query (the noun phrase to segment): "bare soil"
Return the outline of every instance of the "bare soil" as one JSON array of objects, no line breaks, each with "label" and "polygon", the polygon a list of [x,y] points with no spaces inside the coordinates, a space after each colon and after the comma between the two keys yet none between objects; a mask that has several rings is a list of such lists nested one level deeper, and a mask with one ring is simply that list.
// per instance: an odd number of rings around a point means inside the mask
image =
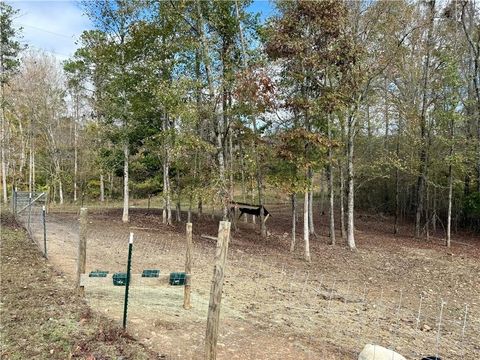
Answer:
[{"label": "bare soil", "polygon": [[[261,240],[257,225],[238,221],[238,230],[232,233],[223,294],[218,359],[356,359],[365,343],[374,343],[395,349],[410,360],[437,354],[446,359],[477,359],[480,353],[480,237],[464,233],[456,234],[451,249],[444,248],[440,233],[428,241],[413,239],[411,224],[402,224],[399,235],[391,235],[393,225],[390,218],[362,215],[356,219],[356,239],[358,251],[349,251],[338,233],[339,245],[328,245],[326,216],[319,216],[316,223],[317,237],[311,239],[312,263],[306,263],[302,258],[303,245],[301,235],[297,233],[297,249],[293,254],[289,252],[291,220],[286,205],[272,205],[267,207],[273,216],[268,220],[269,237]],[[219,218],[205,215],[193,221],[195,251],[192,310],[183,310],[183,288],[133,284],[129,304],[129,331],[147,347],[170,359],[202,359],[215,241],[199,236],[205,234],[216,236]],[[98,209],[90,213],[87,252],[87,271],[99,269],[111,272],[126,271],[128,232],[135,232],[133,271],[140,274],[143,269],[160,269],[161,273],[183,270],[185,249],[184,222],[169,226],[162,224],[160,209],[131,209],[130,224],[121,223],[121,209]],[[54,212],[48,216],[48,244],[50,262],[73,282],[75,273],[78,232],[77,213]],[[121,320],[123,305],[123,288],[99,281],[98,285],[86,288],[87,300],[91,307],[117,321]],[[296,228],[303,228],[300,220]]]}]

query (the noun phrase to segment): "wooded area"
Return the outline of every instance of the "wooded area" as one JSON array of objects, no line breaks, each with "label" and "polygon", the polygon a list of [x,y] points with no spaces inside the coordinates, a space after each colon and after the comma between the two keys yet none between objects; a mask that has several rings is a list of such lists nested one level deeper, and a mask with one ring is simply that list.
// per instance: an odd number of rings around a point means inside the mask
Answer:
[{"label": "wooded area", "polygon": [[[88,199],[124,199],[123,222],[128,222],[129,197],[144,198],[158,195],[164,200],[163,223],[172,224],[172,208],[187,203],[190,220],[192,210],[201,215],[204,204],[217,204],[225,220],[229,215],[229,203],[236,200],[264,206],[266,194],[291,197],[294,229],[298,201],[303,199],[305,259],[310,260],[309,236],[314,235],[313,216],[320,216],[315,208],[318,193],[327,195],[330,241],[335,244],[335,228],[339,227],[350,248],[355,250],[354,213],[356,209],[395,217],[394,234],[401,219],[410,219],[415,237],[428,237],[442,228],[449,247],[453,226],[480,232],[480,16],[475,1],[452,0],[446,1],[276,1],[274,15],[266,20],[249,10],[250,0],[214,1],[115,1],[87,1],[82,5],[96,28],[83,32],[76,55],[61,65],[50,55],[21,46],[21,30],[11,24],[17,10],[1,1],[1,125],[2,201],[6,204],[13,187],[27,191],[48,191],[50,201],[60,204]],[[261,235],[267,237],[264,213],[260,211]],[[292,230],[292,250],[295,246],[295,234]]]}]

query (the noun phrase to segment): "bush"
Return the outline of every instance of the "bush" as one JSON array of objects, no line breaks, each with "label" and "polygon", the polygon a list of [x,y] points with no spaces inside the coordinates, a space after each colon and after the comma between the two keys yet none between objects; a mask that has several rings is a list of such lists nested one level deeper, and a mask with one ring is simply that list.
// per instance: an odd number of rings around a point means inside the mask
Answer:
[{"label": "bush", "polygon": [[471,194],[465,198],[464,203],[464,210],[467,217],[480,217],[480,193],[475,193]]},{"label": "bush", "polygon": [[100,181],[96,179],[92,179],[87,182],[85,192],[85,196],[90,199],[98,199],[100,196]]},{"label": "bush", "polygon": [[150,178],[146,180],[146,181],[138,183],[132,183],[131,186],[132,193],[138,198],[145,198],[149,196],[147,195],[155,195],[161,192],[161,191],[163,187],[160,183],[157,178]]},{"label": "bush", "polygon": [[467,224],[468,224],[476,231],[480,231],[480,193],[476,192],[469,195],[464,199],[464,211],[466,219]]}]

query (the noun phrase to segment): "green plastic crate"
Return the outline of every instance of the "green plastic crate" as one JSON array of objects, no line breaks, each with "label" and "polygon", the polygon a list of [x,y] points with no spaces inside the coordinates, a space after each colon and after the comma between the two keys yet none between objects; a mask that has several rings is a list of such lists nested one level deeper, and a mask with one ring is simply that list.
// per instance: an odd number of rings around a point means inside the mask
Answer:
[{"label": "green plastic crate", "polygon": [[89,273],[89,277],[106,277],[108,273],[108,271],[96,270],[94,271],[92,271]]},{"label": "green plastic crate", "polygon": [[159,277],[160,271],[161,270],[155,269],[144,269],[142,273],[142,277]]},{"label": "green plastic crate", "polygon": [[174,286],[178,286],[185,285],[186,279],[186,273],[184,272],[172,272],[171,274],[170,272],[169,284]]},{"label": "green plastic crate", "polygon": [[113,285],[118,286],[125,286],[127,281],[127,273],[115,273],[113,276]]}]

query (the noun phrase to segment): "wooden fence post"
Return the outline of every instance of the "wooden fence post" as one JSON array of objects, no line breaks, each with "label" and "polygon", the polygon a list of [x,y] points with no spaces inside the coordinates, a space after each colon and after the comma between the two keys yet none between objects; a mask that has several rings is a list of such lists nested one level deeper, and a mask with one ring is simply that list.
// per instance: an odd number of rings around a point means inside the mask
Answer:
[{"label": "wooden fence post", "polygon": [[221,221],[219,225],[213,277],[211,286],[209,307],[208,312],[205,345],[205,360],[216,360],[216,346],[217,344],[222,291],[224,280],[224,273],[229,241],[230,235],[230,222],[225,221]]},{"label": "wooden fence post", "polygon": [[191,309],[191,285],[192,251],[193,246],[192,237],[192,223],[186,223],[186,249],[185,268],[185,272],[187,276],[186,281],[184,288],[184,303],[183,305],[184,309]]},{"label": "wooden fence post", "polygon": [[80,284],[81,274],[85,274],[86,266],[86,251],[87,229],[87,215],[88,213],[87,208],[80,208],[80,219],[79,240],[78,247],[77,270],[77,288],[79,295],[84,296],[84,287]]}]

